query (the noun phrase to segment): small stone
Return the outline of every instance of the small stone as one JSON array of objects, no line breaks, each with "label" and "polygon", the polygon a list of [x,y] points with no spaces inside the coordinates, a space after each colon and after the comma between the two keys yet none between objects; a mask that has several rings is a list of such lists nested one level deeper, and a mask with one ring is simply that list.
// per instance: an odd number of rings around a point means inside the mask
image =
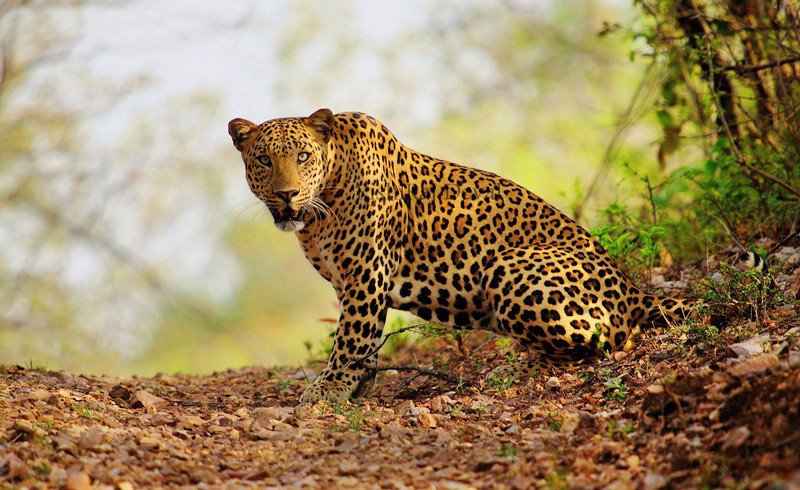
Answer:
[{"label": "small stone", "polygon": [[435,397],[430,400],[429,405],[431,409],[436,412],[440,412],[444,410],[448,406],[454,403],[452,399],[446,395],[441,395]]},{"label": "small stone", "polygon": [[560,389],[560,382],[558,378],[556,377],[549,377],[546,383],[546,386],[551,389],[556,390]]},{"label": "small stone", "polygon": [[411,400],[405,400],[396,407],[395,410],[396,413],[402,416],[406,416],[414,410],[416,404]]},{"label": "small stone", "polygon": [[622,361],[624,358],[628,356],[628,352],[624,351],[615,351],[612,355],[615,361],[618,362]]},{"label": "small stone", "polygon": [[46,400],[50,397],[51,393],[46,390],[42,389],[34,389],[27,394],[27,399],[35,401],[42,401]]},{"label": "small stone", "polygon": [[721,449],[725,451],[737,449],[743,445],[750,436],[751,432],[747,426],[740,426],[729,433],[722,445]]},{"label": "small stone", "polygon": [[434,428],[437,426],[437,422],[434,416],[429,413],[421,412],[418,417],[418,420],[421,426],[427,428]]},{"label": "small stone", "polygon": [[140,446],[146,451],[155,450],[159,449],[161,447],[161,443],[158,439],[150,437],[142,437],[139,441]]},{"label": "small stone", "polygon": [[344,475],[353,475],[357,473],[359,469],[359,465],[350,461],[346,461],[339,464],[339,474]]},{"label": "small stone", "polygon": [[634,469],[638,467],[639,467],[641,461],[638,455],[632,455],[627,458],[626,459],[627,464],[630,469]]},{"label": "small stone", "polygon": [[12,481],[25,479],[31,476],[34,473],[28,465],[13,453],[10,453],[0,461],[0,474],[4,473],[7,478]]},{"label": "small stone", "polygon": [[665,488],[667,485],[668,481],[666,477],[653,473],[647,473],[644,478],[642,488],[645,490],[659,490]]},{"label": "small stone", "polygon": [[73,473],[68,476],[65,486],[67,490],[91,490],[91,480],[88,474],[82,472],[77,473]]},{"label": "small stone", "polygon": [[182,416],[178,418],[178,427],[181,428],[205,425],[206,421],[199,417],[191,415],[186,416]]},{"label": "small stone", "polygon": [[407,429],[401,426],[398,422],[394,420],[385,425],[379,427],[379,434],[380,438],[390,440],[391,442],[395,442],[401,439],[407,435]]},{"label": "small stone", "polygon": [[108,394],[110,398],[119,404],[127,404],[130,402],[133,395],[129,389],[123,386],[119,385],[115,385],[109,392]]},{"label": "small stone", "polygon": [[117,489],[120,490],[134,490],[134,487],[132,483],[128,481],[122,481],[118,483],[117,484]]},{"label": "small stone", "polygon": [[48,479],[50,484],[54,487],[61,487],[65,485],[69,475],[66,470],[62,468],[54,465],[51,469]]},{"label": "small stone", "polygon": [[92,427],[83,433],[80,438],[77,444],[78,448],[82,451],[86,451],[95,448],[100,445],[104,442],[104,434],[100,429],[96,427]]},{"label": "small stone", "polygon": [[739,377],[743,377],[755,374],[759,374],[768,370],[775,369],[780,366],[780,361],[776,355],[772,354],[765,354],[760,356],[748,359],[738,364],[731,366],[728,370],[729,374]]},{"label": "small stone", "polygon": [[37,432],[35,428],[30,421],[22,419],[17,419],[14,423],[12,427],[16,433],[13,437],[13,439],[18,440],[31,440],[35,436]]},{"label": "small stone", "polygon": [[764,353],[769,351],[770,347],[770,334],[768,333],[761,334],[739,343],[733,344],[728,347],[731,357],[750,357]]},{"label": "small stone", "polygon": [[130,406],[133,408],[158,409],[168,405],[167,401],[145,390],[139,390],[134,394],[135,400]]}]

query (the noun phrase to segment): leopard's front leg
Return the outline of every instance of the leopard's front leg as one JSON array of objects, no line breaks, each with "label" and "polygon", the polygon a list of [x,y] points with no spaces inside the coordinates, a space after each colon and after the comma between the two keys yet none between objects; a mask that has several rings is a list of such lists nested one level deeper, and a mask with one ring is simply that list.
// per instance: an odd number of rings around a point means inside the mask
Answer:
[{"label": "leopard's front leg", "polygon": [[333,350],[326,367],[300,397],[301,403],[313,403],[323,399],[333,402],[345,401],[356,393],[360,397],[368,392],[374,379],[374,371],[367,368],[377,365],[377,347],[381,338],[387,311],[386,296],[384,289],[385,282],[381,277],[360,275],[348,278],[341,296],[342,312],[334,339]]}]

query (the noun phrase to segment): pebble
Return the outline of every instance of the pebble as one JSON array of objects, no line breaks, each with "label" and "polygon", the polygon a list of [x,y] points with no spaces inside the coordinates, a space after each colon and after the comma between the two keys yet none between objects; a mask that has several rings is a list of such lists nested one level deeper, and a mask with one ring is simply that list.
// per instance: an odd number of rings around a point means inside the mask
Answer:
[{"label": "pebble", "polygon": [[434,416],[429,413],[423,412],[419,414],[418,419],[420,426],[427,428],[433,428],[437,427],[437,422]]},{"label": "pebble", "polygon": [[87,490],[91,489],[91,480],[87,473],[79,472],[81,473],[73,473],[68,476],[65,486],[67,490]]},{"label": "pebble", "polygon": [[161,443],[158,439],[150,437],[142,437],[139,441],[140,446],[145,450],[149,451],[150,450],[154,450],[160,448]]},{"label": "pebble", "polygon": [[771,343],[769,333],[763,333],[741,342],[728,346],[729,354],[734,357],[751,357],[769,351]]},{"label": "pebble", "polygon": [[90,428],[82,434],[77,444],[78,448],[83,451],[93,449],[101,445],[104,441],[104,434],[100,429],[96,427]]},{"label": "pebble", "polygon": [[138,390],[134,396],[136,401],[130,405],[134,408],[144,407],[146,409],[151,409],[149,408],[158,409],[168,405],[167,401],[145,390]]},{"label": "pebble", "polygon": [[554,390],[558,390],[560,387],[560,382],[558,378],[556,377],[551,377],[547,379],[546,385],[547,387]]}]

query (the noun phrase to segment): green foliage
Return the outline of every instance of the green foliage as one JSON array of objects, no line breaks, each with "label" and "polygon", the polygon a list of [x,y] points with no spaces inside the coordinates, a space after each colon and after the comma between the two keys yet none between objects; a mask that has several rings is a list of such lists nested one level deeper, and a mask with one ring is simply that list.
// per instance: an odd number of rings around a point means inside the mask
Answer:
[{"label": "green foliage", "polygon": [[594,231],[603,244],[634,275],[642,276],[644,270],[658,263],[659,243],[678,261],[703,254],[722,243],[737,241],[745,244],[760,236],[784,237],[800,217],[800,135],[795,116],[784,116],[800,105],[800,85],[768,64],[776,60],[795,59],[800,52],[800,38],[780,34],[792,29],[793,20],[785,11],[755,12],[757,1],[728,9],[707,1],[692,2],[656,0],[637,3],[643,12],[636,21],[623,26],[607,27],[602,34],[621,31],[632,40],[633,57],[647,57],[653,64],[645,83],[649,100],[639,99],[644,117],[659,126],[662,136],[658,143],[658,168],[629,172],[628,187],[642,195],[638,203],[627,198],[624,204],[614,203],[605,210],[604,223]]},{"label": "green foliage", "polygon": [[362,430],[362,420],[370,414],[363,413],[360,406],[347,402],[341,403],[337,403],[333,405],[333,410],[335,414],[342,415],[346,418],[346,424],[335,424],[332,426],[333,430],[341,432],[346,431],[351,431],[356,432]]},{"label": "green foliage", "polygon": [[495,389],[501,392],[510,389],[516,381],[516,379],[512,377],[490,377],[487,381],[487,386]]},{"label": "green foliage", "polygon": [[502,458],[513,457],[517,455],[518,451],[515,447],[508,445],[503,445],[498,452],[498,456]]},{"label": "green foliage", "polygon": [[721,262],[719,270],[719,277],[713,278],[698,285],[696,293],[704,297],[704,304],[701,311],[711,315],[712,319],[717,318],[746,318],[751,320],[761,318],[766,311],[786,302],[787,298],[777,286],[770,272],[762,273],[753,269],[742,270]]},{"label": "green foliage", "polygon": [[618,421],[614,419],[609,420],[606,430],[608,434],[613,437],[618,436],[626,436],[630,434],[634,431],[634,426],[633,422],[629,421]]},{"label": "green foliage", "polygon": [[650,223],[642,222],[632,215],[627,205],[616,202],[601,210],[607,221],[606,225],[593,229],[591,232],[621,268],[637,279],[649,274],[653,267],[659,263],[661,251],[660,239],[665,235],[666,231],[664,227]]},{"label": "green foliage", "polygon": [[606,380],[603,385],[605,389],[604,394],[605,397],[610,400],[614,400],[620,402],[624,401],[628,397],[627,387],[621,377],[613,377]]}]

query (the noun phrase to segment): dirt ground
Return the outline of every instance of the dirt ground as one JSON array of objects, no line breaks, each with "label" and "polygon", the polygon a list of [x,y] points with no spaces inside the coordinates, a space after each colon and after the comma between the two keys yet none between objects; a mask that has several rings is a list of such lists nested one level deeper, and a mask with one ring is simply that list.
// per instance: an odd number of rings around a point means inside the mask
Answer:
[{"label": "dirt ground", "polygon": [[[756,316],[740,308],[740,315],[716,329],[703,324],[646,331],[632,351],[619,352],[589,365],[554,370],[522,383],[484,383],[485,373],[515,356],[514,344],[486,333],[474,333],[458,341],[450,335],[402,338],[386,346],[382,364],[428,368],[458,379],[441,379],[412,371],[380,371],[374,391],[368,398],[335,406],[296,404],[301,391],[324,364],[316,360],[303,369],[251,367],[207,375],[164,374],[149,378],[112,379],[18,366],[0,367],[0,488],[133,488],[153,486],[363,488],[800,488],[800,306],[791,299],[800,280],[800,271],[785,265],[775,277],[785,299]],[[669,285],[675,271],[660,279]]]}]

